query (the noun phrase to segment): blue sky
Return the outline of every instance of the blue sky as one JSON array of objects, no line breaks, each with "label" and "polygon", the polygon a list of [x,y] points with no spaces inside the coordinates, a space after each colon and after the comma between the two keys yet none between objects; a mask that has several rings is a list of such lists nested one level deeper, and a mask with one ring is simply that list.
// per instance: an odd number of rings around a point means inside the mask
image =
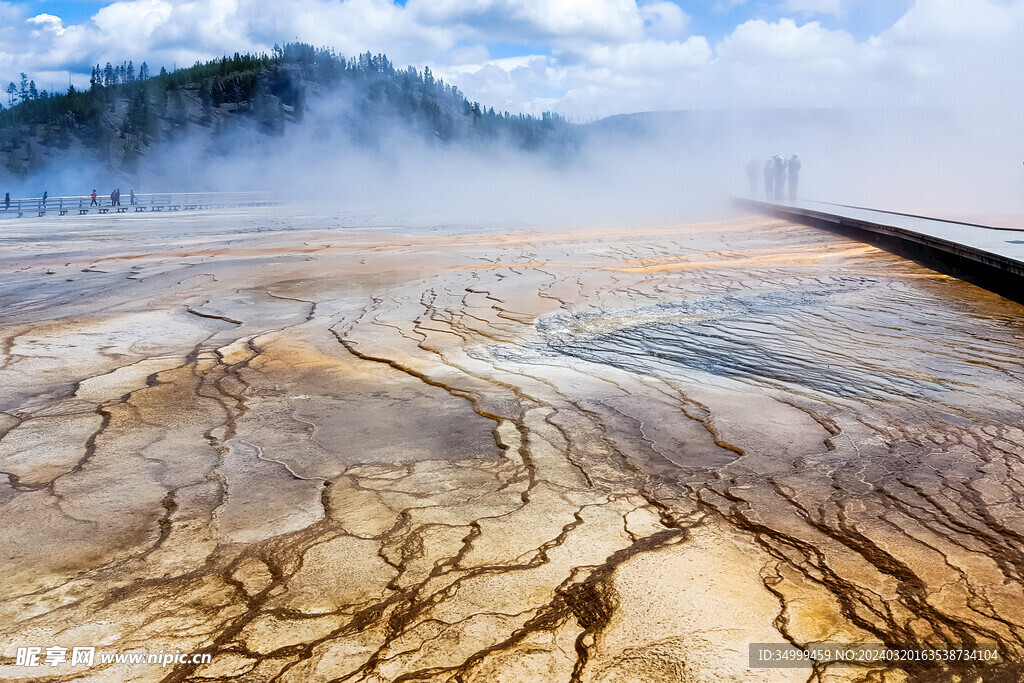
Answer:
[{"label": "blue sky", "polygon": [[[807,20],[815,20],[830,29],[843,29],[860,40],[888,29],[912,4],[907,0],[871,0],[840,5],[840,11],[836,13],[806,9],[794,11],[783,4],[761,0],[750,0],[740,3],[722,2],[677,2],[692,18],[694,31],[716,38],[724,37],[738,25],[752,19],[774,21],[787,16]],[[807,8],[816,4],[824,8],[830,3],[806,3]]]},{"label": "blue sky", "polygon": [[26,3],[34,14],[45,13],[53,14],[66,19],[68,23],[77,23],[87,19],[106,3],[102,1],[80,0],[63,1],[37,0],[34,2]]},{"label": "blue sky", "polygon": [[484,104],[514,111],[558,110],[580,119],[631,111],[743,106],[933,106],[1001,90],[1011,106],[1019,106],[1024,80],[1020,35],[1024,35],[1024,0],[401,0],[0,0],[0,80],[7,82],[24,70],[43,87],[51,83],[87,83],[90,64],[131,60],[169,68],[239,50],[269,50],[274,43],[295,40],[330,46],[346,55],[367,50],[385,52],[399,65],[427,66]]}]

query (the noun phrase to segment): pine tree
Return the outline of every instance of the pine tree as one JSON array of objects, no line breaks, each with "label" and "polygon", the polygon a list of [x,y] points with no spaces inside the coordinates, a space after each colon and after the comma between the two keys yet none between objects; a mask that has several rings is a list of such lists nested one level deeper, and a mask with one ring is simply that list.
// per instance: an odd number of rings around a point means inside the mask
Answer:
[{"label": "pine tree", "polygon": [[74,121],[68,113],[58,118],[56,125],[56,138],[55,145],[60,149],[67,149],[71,143],[71,129]]},{"label": "pine tree", "polygon": [[173,95],[169,98],[168,107],[168,117],[175,129],[180,129],[185,127],[188,121],[187,112],[187,104],[184,95],[180,89],[175,89]]},{"label": "pine tree", "polygon": [[140,90],[131,97],[122,125],[124,141],[123,152],[123,159],[131,165],[137,161],[145,144],[147,121],[144,92]]},{"label": "pine tree", "polygon": [[283,131],[283,108],[279,99],[270,93],[264,79],[258,78],[256,85],[256,89],[253,96],[252,103],[253,111],[262,131],[269,134],[277,134]]},{"label": "pine tree", "polygon": [[204,80],[200,86],[199,95],[201,106],[201,121],[203,125],[209,125],[213,119],[213,99],[209,80]]},{"label": "pine tree", "polygon": [[139,69],[139,80],[144,81],[148,79],[150,75],[148,64],[144,61],[141,65]]}]

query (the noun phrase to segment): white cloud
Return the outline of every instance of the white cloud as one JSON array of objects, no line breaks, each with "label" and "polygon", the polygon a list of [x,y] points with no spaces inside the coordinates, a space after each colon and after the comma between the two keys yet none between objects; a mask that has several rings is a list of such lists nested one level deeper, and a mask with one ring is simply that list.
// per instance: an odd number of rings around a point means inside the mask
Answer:
[{"label": "white cloud", "polygon": [[682,36],[688,28],[690,20],[689,16],[676,4],[669,2],[651,2],[639,5],[639,11],[649,35],[657,38],[670,39]]},{"label": "white cloud", "polygon": [[30,35],[34,38],[40,38],[46,33],[51,33],[57,36],[62,35],[65,30],[63,26],[62,21],[59,17],[52,15],[43,13],[27,19],[27,23],[36,25],[38,27]]},{"label": "white cloud", "polygon": [[830,56],[852,57],[856,46],[852,37],[844,31],[824,29],[817,21],[799,25],[792,19],[784,18],[773,23],[757,20],[748,21],[739,26],[719,44],[717,50],[719,57],[739,62],[756,61],[766,65],[770,68],[778,64],[804,62]]},{"label": "white cloud", "polygon": [[[21,71],[54,77],[65,69],[78,72],[79,85],[87,77],[89,64],[145,59],[154,67],[186,64],[236,51],[267,50],[276,42],[299,40],[333,47],[343,54],[384,51],[398,64],[428,65],[475,100],[502,109],[535,111],[552,108],[581,118],[634,110],[731,106],[837,106],[984,103],[1009,109],[1021,107],[1024,21],[1024,0],[919,0],[890,28],[862,41],[848,32],[790,18],[746,21],[714,44],[690,31],[690,18],[674,3],[656,0],[409,0],[405,8],[389,0],[119,0],[104,7],[85,23],[69,25],[51,14],[28,15],[25,6],[0,2],[0,18],[9,28],[0,35],[0,77],[7,80]],[[826,13],[849,12],[859,0],[782,0],[795,11]],[[507,60],[491,59],[486,44],[505,41],[534,47],[537,54]]]},{"label": "white cloud", "polygon": [[[581,117],[632,110],[715,107],[776,107],[973,106],[1018,111],[1024,106],[1024,50],[1018,37],[1024,34],[1024,1],[980,0],[968,4],[949,0],[919,0],[901,19],[879,35],[858,42],[848,31],[829,29],[816,22],[801,23],[787,17],[774,22],[746,21],[712,47],[699,35],[683,41],[664,41],[650,37],[615,45],[595,44],[558,51],[545,60],[546,73],[553,74],[548,82],[566,93],[554,107]],[[478,85],[486,94],[487,82]]]}]

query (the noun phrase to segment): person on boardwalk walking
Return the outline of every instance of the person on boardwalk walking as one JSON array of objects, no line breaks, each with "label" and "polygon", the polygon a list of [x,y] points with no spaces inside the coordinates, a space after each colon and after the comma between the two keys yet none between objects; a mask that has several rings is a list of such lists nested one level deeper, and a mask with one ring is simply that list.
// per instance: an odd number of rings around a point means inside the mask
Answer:
[{"label": "person on boardwalk walking", "polygon": [[41,199],[41,205],[44,210],[45,210],[48,197],[48,191],[44,191],[44,192]]},{"label": "person on boardwalk walking", "polygon": [[97,199],[97,193],[95,189],[93,189],[91,195],[91,202],[90,207],[93,206],[97,206],[99,205]]},{"label": "person on boardwalk walking", "polygon": [[801,163],[796,153],[794,153],[789,160],[787,165],[789,186],[789,199],[794,202],[797,198],[797,192]]},{"label": "person on boardwalk walking", "polygon": [[136,194],[133,187],[130,190],[130,205],[135,206],[137,202],[136,201]]},{"label": "person on boardwalk walking", "polygon": [[9,192],[5,192],[5,198],[4,202],[5,206],[5,211],[9,210],[11,201]]}]

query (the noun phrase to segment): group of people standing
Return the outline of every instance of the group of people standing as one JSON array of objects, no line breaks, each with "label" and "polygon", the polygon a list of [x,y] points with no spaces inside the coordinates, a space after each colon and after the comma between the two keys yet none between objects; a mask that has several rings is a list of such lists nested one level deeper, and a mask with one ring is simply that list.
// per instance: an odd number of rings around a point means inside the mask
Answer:
[{"label": "group of people standing", "polygon": [[[121,206],[120,198],[121,194],[119,188],[112,191],[110,195],[110,206]],[[94,188],[90,196],[91,200],[90,206],[99,206],[97,191]],[[136,205],[136,194],[133,187],[130,191],[130,205]]]},{"label": "group of people standing", "polygon": [[763,176],[765,195],[768,200],[780,200],[784,199],[787,180],[789,185],[788,198],[792,201],[796,200],[801,164],[798,155],[794,153],[787,161],[782,155],[776,155],[766,161],[763,166],[757,160],[751,159],[746,167],[751,196],[756,196],[758,179],[759,174]]}]

